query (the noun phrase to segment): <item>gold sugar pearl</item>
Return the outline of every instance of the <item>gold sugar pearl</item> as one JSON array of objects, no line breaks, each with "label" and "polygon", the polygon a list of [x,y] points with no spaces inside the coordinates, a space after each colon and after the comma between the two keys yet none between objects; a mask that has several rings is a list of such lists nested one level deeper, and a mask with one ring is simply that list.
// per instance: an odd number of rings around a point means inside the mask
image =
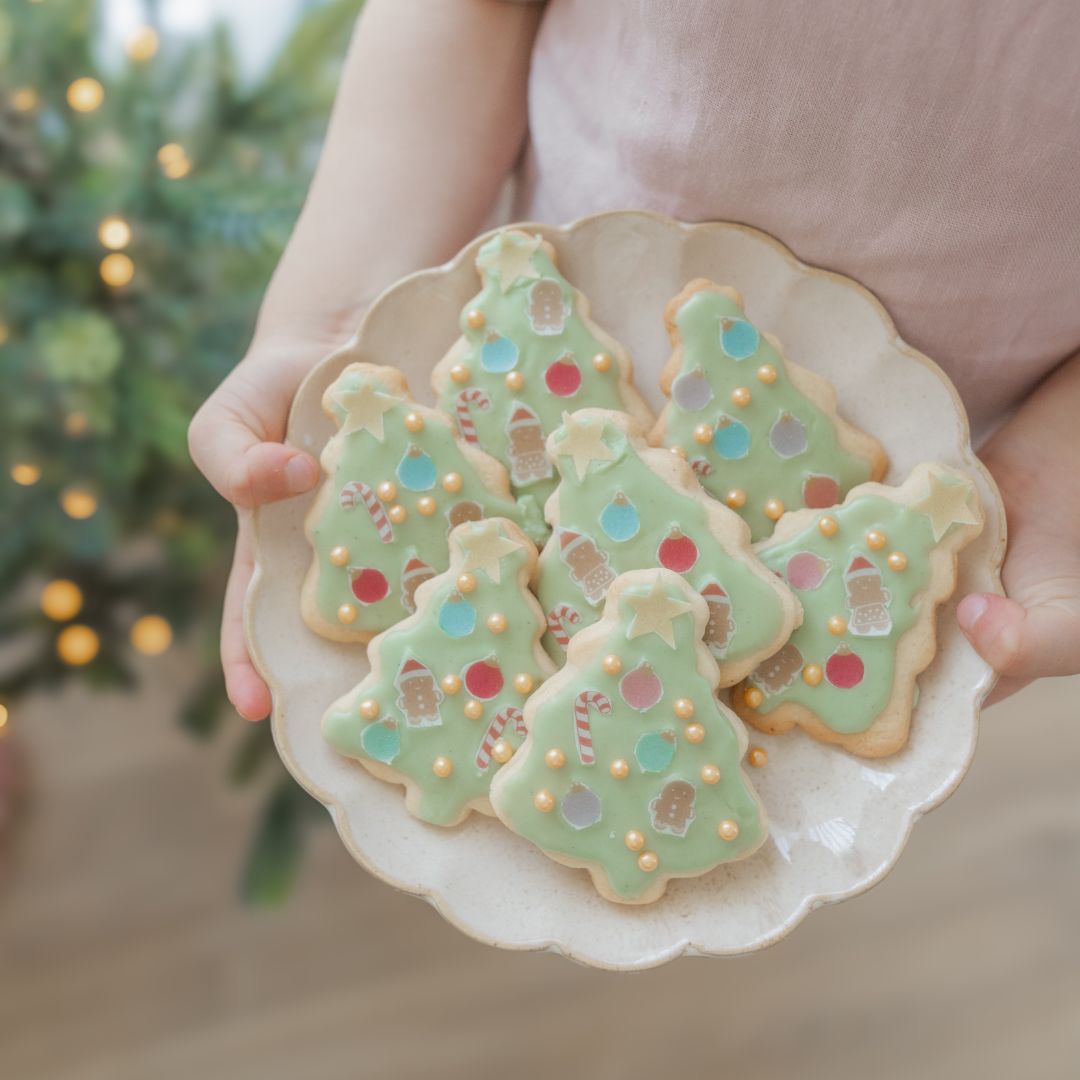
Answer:
[{"label": "gold sugar pearl", "polygon": [[732,404],[738,407],[745,407],[749,405],[751,401],[751,393],[748,387],[738,387],[731,392],[731,400]]},{"label": "gold sugar pearl", "polygon": [[463,482],[461,475],[455,472],[448,472],[442,479],[442,485],[445,490],[450,493],[455,493],[461,490]]},{"label": "gold sugar pearl", "polygon": [[693,431],[693,437],[696,442],[700,444],[707,444],[712,440],[714,432],[712,428],[707,424],[698,424]]},{"label": "gold sugar pearl", "polygon": [[377,485],[376,492],[380,500],[384,502],[391,502],[397,497],[397,488],[395,483],[389,480],[381,482]]},{"label": "gold sugar pearl", "polygon": [[471,373],[469,368],[463,364],[454,364],[450,370],[450,378],[457,383],[464,383],[469,381]]},{"label": "gold sugar pearl", "polygon": [[756,370],[756,376],[759,381],[764,384],[769,385],[775,382],[777,378],[777,369],[771,364],[763,364]]},{"label": "gold sugar pearl", "polygon": [[435,499],[430,496],[423,496],[418,499],[416,508],[419,513],[424,516],[431,516],[437,511],[437,505]]},{"label": "gold sugar pearl", "polygon": [[469,572],[464,572],[457,577],[457,587],[460,592],[465,593],[470,593],[475,590],[477,583],[475,576]]},{"label": "gold sugar pearl", "polygon": [[514,676],[513,683],[514,688],[519,694],[526,695],[532,692],[535,683],[534,679],[528,672],[523,672]]},{"label": "gold sugar pearl", "polygon": [[512,391],[520,391],[523,387],[525,382],[523,373],[519,371],[510,371],[505,377],[505,386]]},{"label": "gold sugar pearl", "polygon": [[714,764],[705,764],[700,771],[701,780],[706,784],[712,785],[718,783],[721,775],[719,767]]},{"label": "gold sugar pearl", "polygon": [[747,756],[748,763],[755,768],[760,768],[765,766],[768,761],[768,754],[764,747],[751,747]]},{"label": "gold sugar pearl", "polygon": [[765,515],[771,520],[775,521],[779,519],[785,511],[784,503],[779,499],[775,498],[771,498],[766,501],[764,508]]},{"label": "gold sugar pearl", "polygon": [[434,759],[432,766],[432,771],[438,778],[447,778],[453,773],[453,763],[451,759],[445,756],[440,755]]},{"label": "gold sugar pearl", "polygon": [[550,812],[555,806],[555,799],[552,793],[545,789],[541,789],[534,794],[533,803],[536,809],[544,813]]},{"label": "gold sugar pearl", "polygon": [[564,751],[556,746],[546,751],[544,758],[546,766],[551,769],[560,769],[566,764],[566,756]]},{"label": "gold sugar pearl", "polygon": [[612,365],[612,357],[607,352],[598,352],[592,359],[592,363],[594,368],[597,372],[604,373],[610,370]]},{"label": "gold sugar pearl", "polygon": [[692,723],[687,725],[684,730],[684,736],[688,742],[696,744],[704,740],[706,733],[704,726],[699,723]]},{"label": "gold sugar pearl", "polygon": [[880,550],[887,544],[887,538],[886,534],[879,530],[870,530],[866,535],[865,539],[868,546],[873,550]]},{"label": "gold sugar pearl", "polygon": [[905,570],[908,564],[908,560],[905,554],[899,551],[895,551],[890,553],[887,559],[887,563],[890,569],[897,572]]},{"label": "gold sugar pearl", "polygon": [[484,709],[483,704],[479,701],[475,699],[471,699],[464,704],[463,711],[467,719],[478,720],[482,718]]},{"label": "gold sugar pearl", "polygon": [[717,832],[721,839],[727,842],[733,842],[739,835],[739,827],[737,823],[730,819],[724,819],[717,825]]},{"label": "gold sugar pearl", "polygon": [[732,509],[740,509],[745,505],[747,498],[745,491],[736,488],[728,491],[725,498],[725,502],[728,507]]},{"label": "gold sugar pearl", "polygon": [[626,760],[621,758],[613,761],[609,767],[609,771],[612,777],[617,780],[625,779],[629,774],[629,765]]},{"label": "gold sugar pearl", "polygon": [[627,848],[632,851],[641,851],[645,844],[645,837],[639,830],[628,830],[624,836],[624,842]]},{"label": "gold sugar pearl", "polygon": [[457,674],[446,674],[441,680],[441,687],[446,694],[452,696],[460,692],[462,685],[462,680]]},{"label": "gold sugar pearl", "polygon": [[751,686],[746,689],[743,694],[743,698],[746,706],[752,709],[758,709],[764,700],[764,694],[759,688]]},{"label": "gold sugar pearl", "polygon": [[686,450],[681,446],[673,446],[669,449],[671,453],[685,460],[687,456]]},{"label": "gold sugar pearl", "polygon": [[638,856],[637,863],[640,870],[646,873],[652,873],[659,867],[659,859],[656,853],[651,851],[647,851]]},{"label": "gold sugar pearl", "polygon": [[507,629],[508,623],[507,617],[503,614],[498,612],[494,612],[489,615],[486,620],[486,624],[490,632],[494,634],[501,634]]},{"label": "gold sugar pearl", "polygon": [[336,566],[343,566],[349,561],[349,553],[348,548],[342,545],[338,545],[333,548],[329,555],[330,562]]},{"label": "gold sugar pearl", "polygon": [[388,508],[387,515],[390,521],[395,524],[401,524],[407,519],[407,511],[405,507],[400,504],[394,504]]},{"label": "gold sugar pearl", "polygon": [[610,675],[616,675],[620,673],[622,669],[622,660],[615,654],[608,654],[602,661],[603,670]]},{"label": "gold sugar pearl", "polygon": [[830,515],[826,515],[818,520],[818,528],[820,533],[827,538],[835,535],[839,529],[839,524],[836,518]]},{"label": "gold sugar pearl", "polygon": [[419,413],[413,412],[408,412],[404,418],[404,425],[409,432],[417,433],[424,429],[424,422],[423,418]]},{"label": "gold sugar pearl", "polygon": [[494,760],[501,764],[505,763],[510,760],[514,752],[512,745],[504,739],[499,739],[492,745],[491,755]]},{"label": "gold sugar pearl", "polygon": [[695,709],[694,704],[689,698],[678,698],[674,703],[673,709],[676,716],[681,719],[689,719],[694,716]]},{"label": "gold sugar pearl", "polygon": [[337,617],[339,621],[344,624],[349,624],[354,623],[358,615],[357,608],[352,604],[346,603],[339,606],[337,610]]},{"label": "gold sugar pearl", "polygon": [[358,711],[361,717],[368,720],[373,720],[377,718],[380,712],[380,707],[378,702],[373,699],[363,699],[358,706]]},{"label": "gold sugar pearl", "polygon": [[835,636],[839,636],[846,633],[848,624],[846,619],[842,616],[834,615],[827,620],[827,628],[829,633]]},{"label": "gold sugar pearl", "polygon": [[810,686],[817,686],[822,682],[823,676],[823,670],[820,664],[809,664],[804,667],[802,677],[805,683]]},{"label": "gold sugar pearl", "polygon": [[486,318],[482,310],[476,309],[470,309],[466,315],[466,322],[469,328],[474,329],[480,329],[486,324]]}]

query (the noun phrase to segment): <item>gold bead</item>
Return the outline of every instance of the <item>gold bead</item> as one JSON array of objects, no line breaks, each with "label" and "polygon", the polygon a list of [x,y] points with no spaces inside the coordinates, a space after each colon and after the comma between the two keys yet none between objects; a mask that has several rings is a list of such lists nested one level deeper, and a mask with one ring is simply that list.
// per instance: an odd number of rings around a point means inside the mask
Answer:
[{"label": "gold bead", "polygon": [[639,855],[637,862],[639,869],[647,873],[655,872],[659,865],[659,859],[655,852],[647,851]]},{"label": "gold bead", "polygon": [[333,548],[329,555],[330,562],[336,566],[343,566],[349,561],[349,553],[348,548],[342,545],[338,545]]},{"label": "gold bead", "polygon": [[745,407],[751,403],[751,393],[748,387],[738,387],[731,392],[731,403],[738,407]]},{"label": "gold bead", "polygon": [[461,490],[463,482],[461,475],[455,472],[449,472],[442,478],[442,485],[445,490],[450,493],[455,493]]},{"label": "gold bead", "polygon": [[441,687],[446,694],[452,696],[460,692],[462,685],[462,680],[457,674],[447,674],[441,678]]},{"label": "gold bead", "polygon": [[413,412],[408,412],[404,418],[404,425],[409,432],[416,433],[424,430],[424,419],[419,413]]},{"label": "gold bead", "polygon": [[524,385],[524,375],[519,371],[510,371],[505,377],[505,384],[507,388],[512,391],[520,391]]},{"label": "gold bead", "polygon": [[450,370],[450,376],[453,382],[464,383],[469,381],[470,375],[470,370],[465,364],[454,364]]},{"label": "gold bead", "polygon": [[752,709],[758,709],[764,700],[764,694],[759,688],[751,686],[746,688],[743,694],[743,698],[746,706]]},{"label": "gold bead", "polygon": [[676,716],[681,719],[690,719],[695,714],[695,707],[693,702],[687,698],[678,698],[674,703],[674,711]]},{"label": "gold bead", "polygon": [[499,739],[492,745],[491,755],[494,760],[501,764],[509,761],[514,752],[512,745],[504,739]]},{"label": "gold bead", "polygon": [[475,590],[477,583],[475,576],[469,572],[464,572],[457,577],[457,587],[460,592],[465,593],[470,593]]},{"label": "gold bead", "polygon": [[684,447],[675,445],[670,448],[671,453],[685,460],[688,455]]},{"label": "gold bead", "polygon": [[835,636],[843,635],[847,629],[847,620],[843,617],[838,615],[834,615],[829,617],[826,624],[829,633]]},{"label": "gold bead", "polygon": [[705,764],[700,771],[701,780],[706,784],[712,785],[718,783],[721,775],[719,767],[714,764]]},{"label": "gold bead", "polygon": [[359,703],[358,710],[361,717],[368,720],[375,720],[378,716],[380,712],[380,706],[377,700],[371,699],[364,699]]},{"label": "gold bead", "polygon": [[466,322],[469,328],[474,329],[480,329],[486,324],[486,318],[482,310],[476,309],[470,309],[466,315]]},{"label": "gold bead", "polygon": [[887,559],[887,563],[890,569],[897,572],[905,570],[908,564],[908,560],[905,554],[899,551],[895,551],[890,553]]},{"label": "gold bead", "polygon": [[712,427],[707,424],[698,424],[693,431],[693,437],[696,442],[700,444],[708,444],[712,439],[714,433]]},{"label": "gold bead", "polygon": [[566,764],[566,755],[562,749],[554,747],[546,751],[544,758],[547,767],[553,769],[560,769]]},{"label": "gold bead", "polygon": [[607,352],[598,352],[592,359],[593,366],[596,371],[602,373],[609,371],[612,365],[612,357]]},{"label": "gold bead", "polygon": [[735,841],[739,834],[739,827],[737,823],[730,819],[724,819],[717,825],[717,831],[721,839],[727,842]]},{"label": "gold bead", "polygon": [[609,767],[610,774],[614,779],[619,780],[625,779],[629,774],[629,765],[626,760],[621,758],[613,760]]},{"label": "gold bead", "polygon": [[549,812],[554,809],[555,803],[555,799],[552,793],[544,788],[535,793],[533,800],[534,805],[536,809],[544,813]]},{"label": "gold bead", "polygon": [[777,369],[771,364],[763,364],[757,369],[756,374],[757,379],[762,383],[768,385],[774,383],[777,377]]},{"label": "gold bead", "polygon": [[482,718],[484,709],[482,703],[475,699],[471,699],[464,704],[463,711],[467,719],[478,720]]},{"label": "gold bead", "polygon": [[687,725],[684,730],[684,736],[688,742],[696,744],[704,740],[706,733],[704,726],[699,723],[692,723]]},{"label": "gold bead", "polygon": [[435,499],[430,496],[423,496],[418,499],[416,509],[423,516],[431,516],[437,511],[437,505]]},{"label": "gold bead", "polygon": [[614,654],[609,654],[602,660],[602,665],[604,672],[610,675],[616,675],[620,673],[622,669],[622,662],[618,655]]},{"label": "gold bead", "polygon": [[397,492],[396,484],[392,481],[387,480],[382,482],[377,485],[376,492],[380,500],[387,502],[391,502],[396,498]]},{"label": "gold bead", "polygon": [[514,676],[513,683],[514,688],[519,694],[526,695],[532,692],[535,683],[534,679],[528,672],[522,672]]},{"label": "gold bead", "polygon": [[839,529],[839,524],[836,518],[830,515],[825,515],[818,520],[818,528],[820,533],[827,538],[835,535]]},{"label": "gold bead", "polygon": [[447,778],[453,773],[453,763],[451,759],[445,756],[440,755],[433,760],[432,767],[432,771],[438,778]]},{"label": "gold bead", "polygon": [[395,524],[401,524],[407,519],[407,510],[402,504],[394,504],[388,508],[387,515],[390,521]]},{"label": "gold bead", "polygon": [[725,498],[725,502],[728,507],[734,509],[738,509],[743,507],[747,500],[746,492],[741,489],[736,488],[729,490]]},{"label": "gold bead", "polygon": [[748,763],[755,768],[760,768],[765,766],[768,761],[768,754],[764,747],[752,747],[749,751],[747,757]]},{"label": "gold bead", "polygon": [[822,681],[824,675],[821,665],[812,663],[805,666],[802,673],[803,681],[810,686],[818,686]]},{"label": "gold bead", "polygon": [[628,830],[624,836],[624,842],[627,848],[632,851],[639,851],[644,847],[645,841],[644,835],[639,830]]},{"label": "gold bead", "polygon": [[785,510],[784,503],[779,499],[775,498],[771,498],[766,501],[764,508],[765,515],[771,520],[776,521],[782,516]]},{"label": "gold bead", "polygon": [[494,634],[500,634],[506,630],[508,623],[506,616],[502,613],[494,612],[487,617],[486,624],[490,632]]},{"label": "gold bead", "polygon": [[344,624],[350,624],[355,622],[358,613],[356,607],[350,603],[346,603],[339,606],[337,610],[337,617],[339,621]]},{"label": "gold bead", "polygon": [[867,532],[865,539],[868,546],[873,550],[879,550],[885,546],[887,542],[887,538],[886,534],[879,530],[871,530]]}]

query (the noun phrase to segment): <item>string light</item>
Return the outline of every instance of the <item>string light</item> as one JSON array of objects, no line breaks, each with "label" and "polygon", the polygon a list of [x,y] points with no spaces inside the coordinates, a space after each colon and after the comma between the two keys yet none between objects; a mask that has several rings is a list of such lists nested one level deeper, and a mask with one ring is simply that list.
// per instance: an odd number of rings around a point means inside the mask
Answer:
[{"label": "string light", "polygon": [[179,179],[191,172],[192,164],[184,147],[177,143],[169,143],[162,146],[157,153],[157,158],[163,174],[170,179]]},{"label": "string light", "polygon": [[159,615],[143,615],[133,624],[130,636],[133,647],[139,652],[148,656],[159,656],[171,646],[173,634],[171,626],[165,618]]},{"label": "string light", "polygon": [[73,438],[78,438],[85,434],[89,426],[89,421],[85,413],[78,411],[74,411],[65,415],[63,422],[63,428],[66,435]]},{"label": "string light", "polygon": [[100,107],[104,100],[105,93],[101,83],[91,77],[82,77],[72,82],[67,89],[66,98],[70,107],[77,112],[84,113],[89,113]]},{"label": "string light", "polygon": [[142,26],[134,31],[127,39],[125,45],[128,56],[136,62],[144,62],[153,58],[158,51],[160,43],[159,36],[151,26]]},{"label": "string light", "polygon": [[40,468],[35,464],[23,462],[14,464],[11,468],[10,473],[11,479],[20,486],[28,487],[37,483],[40,478],[41,472]]},{"label": "string light", "polygon": [[78,615],[83,605],[83,593],[73,581],[62,579],[50,581],[43,589],[40,598],[40,606],[43,613],[50,619],[60,622],[66,622]]},{"label": "string light", "polygon": [[10,101],[12,108],[19,112],[29,112],[34,110],[37,106],[39,102],[39,97],[36,91],[30,86],[18,88],[12,95]]},{"label": "string light", "polygon": [[84,520],[92,516],[97,511],[97,501],[93,494],[84,488],[70,487],[61,494],[60,501],[63,511],[70,517],[76,520]]},{"label": "string light", "polygon": [[104,282],[111,287],[118,288],[128,285],[133,279],[135,272],[135,264],[129,256],[121,252],[113,252],[102,259],[100,266],[100,274]]},{"label": "string light", "polygon": [[100,649],[100,639],[97,633],[89,627],[81,624],[74,624],[64,629],[57,637],[56,646],[58,655],[64,663],[74,666],[82,666],[92,661],[97,655]]},{"label": "string light", "polygon": [[103,246],[112,250],[119,250],[125,248],[131,241],[131,227],[121,216],[113,215],[103,219],[99,225],[98,238]]}]

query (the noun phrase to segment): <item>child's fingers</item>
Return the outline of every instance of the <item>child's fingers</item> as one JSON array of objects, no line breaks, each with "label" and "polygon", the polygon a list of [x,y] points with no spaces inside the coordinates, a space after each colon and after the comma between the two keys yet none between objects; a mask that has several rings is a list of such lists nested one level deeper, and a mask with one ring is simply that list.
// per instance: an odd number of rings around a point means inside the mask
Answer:
[{"label": "child's fingers", "polygon": [[261,720],[269,714],[272,702],[268,688],[254,667],[247,648],[244,632],[244,600],[253,570],[253,558],[250,540],[250,524],[246,515],[241,514],[233,564],[225,593],[221,632],[221,658],[228,698],[242,718],[253,721]]}]

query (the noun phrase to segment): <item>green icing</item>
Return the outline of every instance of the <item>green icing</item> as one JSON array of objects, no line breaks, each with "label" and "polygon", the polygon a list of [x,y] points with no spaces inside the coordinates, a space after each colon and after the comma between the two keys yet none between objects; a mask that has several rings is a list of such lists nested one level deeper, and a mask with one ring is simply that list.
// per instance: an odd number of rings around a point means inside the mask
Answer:
[{"label": "green icing", "polygon": [[[710,622],[706,641],[717,660],[735,662],[758,652],[777,639],[783,616],[782,603],[773,584],[746,564],[731,557],[713,537],[704,501],[674,489],[641,458],[622,429],[609,421],[604,424],[603,441],[612,451],[613,461],[591,461],[582,482],[570,457],[559,457],[561,481],[554,498],[560,523],[541,555],[537,594],[547,614],[565,605],[577,611],[581,621],[564,627],[569,635],[596,621],[610,582],[621,572],[659,566],[662,542],[670,570],[683,566],[666,554],[670,550],[676,559],[696,547],[696,560],[683,576],[694,589],[723,590],[716,609],[722,613]],[[607,510],[621,493],[623,507],[634,506],[636,531],[613,528],[615,539],[604,531]],[[564,650],[550,631],[545,637],[545,647],[560,662]],[[566,428],[559,428],[555,436],[557,448]]]},{"label": "green icing", "polygon": [[[459,417],[459,394],[477,388],[487,393],[490,407],[471,406],[468,411],[482,447],[509,467],[514,493],[531,493],[541,506],[558,482],[543,448],[544,439],[561,421],[561,413],[587,407],[627,409],[620,385],[620,366],[615,356],[606,372],[595,370],[592,357],[611,348],[596,337],[578,311],[578,295],[541,247],[526,257],[536,238],[508,230],[497,235],[480,249],[477,262],[483,276],[483,289],[464,307],[460,322],[465,351],[455,353],[455,360],[469,369],[469,381],[460,384],[448,378],[440,391],[439,406],[450,415]],[[500,250],[510,244],[535,277],[519,276],[503,291]],[[561,379],[553,378],[554,387],[566,391],[578,377],[581,384],[568,397],[552,391],[544,377],[551,366],[568,356],[576,370],[563,366]],[[470,311],[482,311],[486,320],[481,328],[471,328],[465,318]],[[505,380],[511,370],[524,378],[518,390],[509,389]],[[533,290],[541,282],[539,294]]]},{"label": "green icing", "polygon": [[[308,534],[319,565],[314,598],[319,613],[327,621],[349,630],[380,632],[411,613],[404,584],[444,570],[448,564],[447,532],[457,521],[448,517],[453,508],[467,502],[477,504],[485,516],[503,516],[522,526],[534,537],[546,533],[536,505],[527,498],[516,503],[493,494],[464,453],[452,429],[410,400],[395,394],[393,406],[382,415],[383,438],[364,428],[349,428],[345,409],[335,405],[337,420],[347,425],[332,437],[322,458],[331,495]],[[383,543],[376,522],[359,495],[349,510],[341,505],[340,494],[348,483],[359,480],[374,490],[387,479],[397,485],[396,499],[381,504],[383,514],[393,501],[405,508],[408,517],[402,524],[392,524],[393,540]],[[328,401],[360,389],[366,382],[385,389],[369,368],[359,364],[346,370],[329,390]],[[357,571],[370,568],[385,578],[386,596],[368,604],[360,601],[351,587]],[[462,486],[455,494],[444,491],[440,479],[452,471],[462,478]],[[412,411],[426,418],[422,432],[408,432],[403,418]],[[352,604],[358,615],[352,624],[339,624],[338,611],[342,604]],[[432,516],[420,515],[416,502],[424,496],[435,498],[437,509]],[[330,552],[341,545],[349,551],[348,563],[336,567],[330,560]],[[411,467],[402,473],[403,461],[411,446],[419,449]],[[370,574],[368,596],[378,595],[380,581]],[[425,454],[438,475],[433,487],[427,487],[429,466]],[[409,491],[401,476],[405,475],[418,489]],[[417,561],[429,569],[418,574]],[[411,576],[405,576],[411,559]]]},{"label": "green icing", "polygon": [[[782,355],[762,336],[737,331],[750,327],[739,304],[729,296],[704,288],[692,294],[678,309],[675,320],[683,344],[680,369],[672,385],[672,403],[666,414],[665,445],[684,447],[690,460],[703,459],[712,471],[695,468],[705,489],[722,501],[731,489],[742,489],[748,500],[737,512],[748,522],[755,540],[771,535],[775,523],[764,513],[769,498],[779,498],[787,510],[838,503],[850,488],[871,478],[870,462],[839,447],[834,421],[795,388],[789,379]],[[739,345],[756,343],[756,349],[742,359],[735,359],[723,348],[722,320],[731,320],[729,334]],[[694,429],[703,423],[718,429],[716,439],[702,446],[694,440]],[[755,374],[759,366],[770,363],[778,374],[772,385],[761,382]],[[751,402],[741,408],[731,402],[732,391],[742,386],[750,390]],[[803,490],[808,481],[819,496],[808,503]],[[835,498],[827,499],[830,483],[816,478],[831,478],[837,484]],[[728,347],[737,357],[744,353],[729,342]],[[747,432],[732,427],[731,420],[745,426]]]},{"label": "green icing", "polygon": [[[472,571],[477,587],[463,596],[456,587],[461,558],[455,558],[455,568],[431,582],[416,617],[381,634],[370,646],[376,670],[330,708],[323,719],[323,735],[335,750],[349,757],[386,764],[417,787],[420,799],[410,807],[419,818],[438,825],[454,825],[472,801],[485,798],[500,763],[487,756],[496,736],[487,737],[486,768],[476,762],[494,719],[509,706],[520,711],[527,697],[514,688],[514,676],[527,673],[538,687],[551,669],[536,651],[542,624],[518,576],[530,558],[521,544],[499,560],[500,580],[496,583],[482,570]],[[471,632],[457,637],[440,627],[440,611],[447,604],[471,604],[478,616]],[[463,708],[473,697],[468,688],[487,693],[492,687],[492,660],[497,666],[503,685],[493,698],[483,700],[483,717],[468,719]],[[520,724],[511,716],[499,736],[516,748],[523,740]],[[369,698],[381,706],[380,716],[372,722],[359,716],[358,705]],[[497,612],[507,616],[507,629],[495,635],[486,624],[487,615]],[[458,675],[464,684],[456,694],[445,693],[439,682],[448,674]],[[435,776],[432,763],[441,755],[451,760],[454,769],[448,777]],[[474,683],[470,674],[476,664],[483,681]],[[463,624],[455,620],[446,624],[454,630]],[[475,532],[478,526],[466,525],[462,532]]]},{"label": "green icing", "polygon": [[[635,616],[628,599],[647,595],[650,585],[626,587],[619,598],[618,619],[591,660],[581,667],[565,668],[552,678],[531,717],[528,745],[503,773],[492,795],[500,816],[512,829],[546,851],[601,866],[615,895],[632,901],[654,885],[656,876],[694,876],[755,850],[767,829],[757,800],[740,767],[740,748],[733,715],[715,699],[712,683],[697,670],[698,637],[691,612],[673,618],[674,649],[652,632],[629,640],[627,630]],[[623,702],[619,692],[620,676],[604,672],[602,659],[610,653],[620,657],[624,673],[643,663],[651,664],[665,689],[659,701],[643,713]],[[584,765],[576,747],[576,702],[582,691],[603,693],[613,706],[608,716],[593,708],[589,713],[595,762]],[[676,719],[672,703],[682,696],[695,703],[693,722],[706,728],[704,740],[693,744],[684,737],[685,721]],[[600,816],[584,827],[567,820],[567,797],[590,794]],[[624,837],[632,829],[644,835],[644,850],[657,854],[659,869],[650,873],[638,868],[638,852],[628,849]],[[692,595],[677,578],[662,574],[666,596],[684,602]],[[547,813],[537,809],[533,799],[540,790],[552,793],[556,807]],[[728,842],[719,836],[717,826],[726,819],[739,825],[738,838]],[[674,733],[674,747],[666,762],[656,753],[664,733]],[[566,763],[559,769],[549,767],[544,756],[552,749],[563,751]],[[706,785],[700,774],[704,765],[719,766],[720,781]],[[621,759],[629,765],[628,776],[617,780],[610,770],[611,762]],[[645,763],[638,757],[644,743]]]}]

